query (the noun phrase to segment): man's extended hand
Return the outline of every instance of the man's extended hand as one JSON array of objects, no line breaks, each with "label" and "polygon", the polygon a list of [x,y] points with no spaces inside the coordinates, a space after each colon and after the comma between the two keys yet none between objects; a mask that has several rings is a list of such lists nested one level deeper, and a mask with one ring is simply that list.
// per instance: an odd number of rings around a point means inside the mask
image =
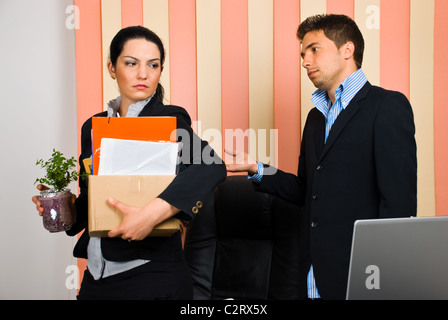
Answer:
[{"label": "man's extended hand", "polygon": [[253,175],[257,173],[257,163],[249,154],[244,152],[240,153],[241,152],[236,152],[225,149],[225,153],[226,153],[232,157],[230,161],[226,157],[226,165],[227,171],[232,172],[243,172],[247,171],[249,174]]}]

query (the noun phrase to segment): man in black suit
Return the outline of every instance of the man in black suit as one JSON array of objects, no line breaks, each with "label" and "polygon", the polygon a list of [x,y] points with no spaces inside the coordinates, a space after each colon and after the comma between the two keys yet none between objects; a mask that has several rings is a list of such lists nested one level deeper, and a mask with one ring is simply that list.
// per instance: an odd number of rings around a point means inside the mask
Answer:
[{"label": "man in black suit", "polygon": [[364,39],[354,20],[342,15],[318,15],[306,19],[299,27],[297,35],[301,43],[302,66],[306,69],[309,78],[317,89],[312,98],[315,108],[310,111],[303,131],[297,176],[277,170],[275,174],[267,174],[266,165],[252,161],[247,154],[245,164],[227,164],[228,171],[249,171],[257,190],[268,192],[305,207],[302,226],[301,260],[303,264],[303,298],[345,299],[354,221],[361,219],[369,219],[416,216],[417,169],[415,131],[412,109],[406,97],[400,93],[370,85],[361,69],[364,49]]}]

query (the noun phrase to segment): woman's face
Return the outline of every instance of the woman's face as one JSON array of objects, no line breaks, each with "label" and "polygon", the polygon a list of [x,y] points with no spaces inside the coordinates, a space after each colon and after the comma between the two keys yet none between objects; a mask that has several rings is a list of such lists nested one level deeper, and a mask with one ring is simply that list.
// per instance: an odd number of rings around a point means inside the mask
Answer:
[{"label": "woman's face", "polygon": [[121,104],[129,105],[148,98],[154,94],[157,88],[163,67],[161,64],[160,52],[157,45],[144,39],[131,39],[126,42],[120,55],[117,60],[115,67],[109,61],[108,66],[110,74],[117,82],[121,96]]}]

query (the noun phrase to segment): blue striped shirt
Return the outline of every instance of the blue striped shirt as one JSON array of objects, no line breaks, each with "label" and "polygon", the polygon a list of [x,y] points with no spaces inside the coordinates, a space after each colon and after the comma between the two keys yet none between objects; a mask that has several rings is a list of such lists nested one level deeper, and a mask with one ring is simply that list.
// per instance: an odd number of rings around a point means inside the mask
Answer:
[{"label": "blue striped shirt", "polygon": [[316,108],[325,116],[325,140],[326,141],[330,132],[331,128],[341,111],[346,108],[352,99],[356,94],[364,85],[368,81],[361,68],[359,69],[344,80],[335,92],[335,103],[332,105],[329,97],[326,91],[319,89],[314,92],[311,99]]},{"label": "blue striped shirt", "polygon": [[254,182],[260,183],[263,176],[264,170],[263,164],[261,162],[257,162],[257,173],[251,176],[252,175],[248,175],[248,179],[252,180]]},{"label": "blue striped shirt", "polygon": [[[319,89],[314,92],[311,99],[316,108],[325,116],[325,141],[326,142],[331,130],[331,128],[341,111],[345,109],[353,98],[365,84],[367,79],[361,68],[359,69],[344,80],[335,92],[335,101],[333,105],[326,91]],[[320,298],[315,282],[313,267],[312,264],[307,278],[308,296],[311,299]]]}]

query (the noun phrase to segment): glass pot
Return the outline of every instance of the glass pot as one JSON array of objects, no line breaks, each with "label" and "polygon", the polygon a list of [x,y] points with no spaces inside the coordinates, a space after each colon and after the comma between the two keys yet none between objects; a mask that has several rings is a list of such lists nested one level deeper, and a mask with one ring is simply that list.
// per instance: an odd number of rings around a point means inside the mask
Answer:
[{"label": "glass pot", "polygon": [[76,212],[74,204],[72,201],[72,195],[69,189],[57,192],[53,190],[44,190],[46,191],[41,191],[39,199],[41,205],[44,209],[43,216],[43,224],[46,229],[51,232],[57,232],[69,230],[76,220]]}]

